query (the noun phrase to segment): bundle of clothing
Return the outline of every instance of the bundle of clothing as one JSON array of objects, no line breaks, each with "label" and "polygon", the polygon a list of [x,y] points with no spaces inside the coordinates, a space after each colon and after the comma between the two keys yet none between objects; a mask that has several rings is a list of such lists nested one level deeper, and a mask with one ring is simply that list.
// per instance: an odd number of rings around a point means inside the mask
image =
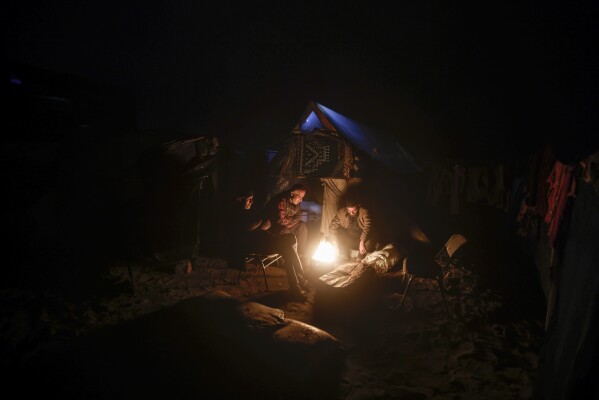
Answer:
[{"label": "bundle of clothing", "polygon": [[352,261],[341,264],[330,272],[320,277],[319,280],[328,286],[336,288],[346,288],[363,279],[370,277],[379,277],[388,272],[405,258],[394,244],[388,244],[381,249],[370,253],[361,260]]}]

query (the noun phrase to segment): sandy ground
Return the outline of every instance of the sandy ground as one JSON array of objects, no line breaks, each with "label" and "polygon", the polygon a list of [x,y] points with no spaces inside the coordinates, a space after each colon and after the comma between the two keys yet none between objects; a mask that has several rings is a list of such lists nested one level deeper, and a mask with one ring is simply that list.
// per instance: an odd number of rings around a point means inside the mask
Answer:
[{"label": "sandy ground", "polygon": [[[480,284],[480,278],[468,269],[456,270],[457,282],[450,290],[451,319],[445,318],[441,298],[433,283],[416,279],[402,309],[396,309],[398,272],[348,291],[338,291],[315,280],[306,302],[288,301],[286,296],[287,282],[284,268],[272,267],[267,269],[270,291],[266,292],[261,270],[253,268],[239,276],[239,271],[227,267],[225,261],[219,258],[199,257],[194,262],[191,272],[187,272],[184,264],[161,268],[149,265],[132,265],[135,289],[131,288],[127,266],[121,263],[114,264],[103,278],[107,290],[84,301],[71,301],[48,291],[4,289],[0,293],[2,308],[2,367],[11,374],[14,382],[21,382],[23,374],[44,375],[56,365],[48,362],[48,354],[69,354],[70,344],[102,332],[128,324],[176,307],[190,299],[195,299],[217,291],[226,293],[239,302],[255,302],[283,311],[285,319],[304,322],[330,333],[343,345],[343,366],[341,372],[325,379],[335,380],[334,389],[326,392],[327,398],[350,399],[526,399],[531,397],[542,337],[542,322],[537,319],[523,319],[509,309],[509,300],[497,292]],[[203,386],[181,386],[180,392],[172,391],[180,397],[220,398],[232,392],[213,388],[202,394]],[[123,392],[111,398],[151,398],[153,393]],[[252,354],[253,359],[239,361],[251,370],[267,352]],[[121,338],[117,343],[105,339],[107,354],[117,349],[122,353]],[[247,381],[240,392],[242,398],[254,398],[261,391],[249,392]],[[87,388],[86,397],[104,398],[106,393]],[[180,350],[174,350],[154,362],[163,363]],[[59,388],[65,376],[59,374],[51,383]],[[288,398],[284,384],[275,398]],[[185,363],[185,370],[193,369],[194,360]],[[116,355],[111,365],[121,363]],[[147,374],[148,381],[158,379]],[[73,358],[65,356],[61,363]],[[153,352],[145,348],[143,354]],[[133,368],[140,368],[137,360]]]}]

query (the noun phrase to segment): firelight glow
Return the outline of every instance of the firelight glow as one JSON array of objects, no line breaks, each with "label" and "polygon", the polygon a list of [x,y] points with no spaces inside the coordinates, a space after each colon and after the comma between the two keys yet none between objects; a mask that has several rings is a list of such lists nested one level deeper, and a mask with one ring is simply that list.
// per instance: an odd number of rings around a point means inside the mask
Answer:
[{"label": "firelight glow", "polygon": [[331,263],[335,261],[338,255],[338,251],[336,247],[332,243],[325,240],[321,240],[312,258],[314,260],[318,262],[325,263]]}]

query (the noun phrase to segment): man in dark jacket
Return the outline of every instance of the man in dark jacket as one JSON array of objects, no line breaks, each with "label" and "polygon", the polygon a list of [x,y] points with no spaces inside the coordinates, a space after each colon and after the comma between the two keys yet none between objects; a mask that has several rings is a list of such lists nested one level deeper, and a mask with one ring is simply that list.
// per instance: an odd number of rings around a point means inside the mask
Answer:
[{"label": "man in dark jacket", "polygon": [[376,250],[377,243],[372,232],[372,224],[369,211],[364,207],[352,199],[347,199],[344,207],[340,208],[331,222],[329,226],[329,237],[338,247],[340,255],[346,257],[350,256],[350,250],[358,250],[358,258],[361,259],[365,257],[367,253]]}]

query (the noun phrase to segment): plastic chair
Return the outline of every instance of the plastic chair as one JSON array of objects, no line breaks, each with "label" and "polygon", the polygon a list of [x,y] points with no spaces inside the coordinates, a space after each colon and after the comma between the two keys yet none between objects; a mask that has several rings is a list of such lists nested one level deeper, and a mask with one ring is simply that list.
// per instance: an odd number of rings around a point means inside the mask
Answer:
[{"label": "plastic chair", "polygon": [[462,247],[468,241],[465,237],[459,234],[453,234],[448,240],[437,254],[431,259],[425,259],[414,261],[408,258],[404,259],[403,268],[403,276],[401,286],[405,286],[398,309],[402,307],[413,279],[418,278],[427,279],[436,281],[442,297],[446,315],[449,320],[451,318],[446,297],[447,296],[444,281],[444,277],[450,267],[455,260],[455,255],[458,249]]},{"label": "plastic chair", "polygon": [[[250,263],[254,262],[262,267],[262,270],[265,282],[266,290],[269,291],[268,283],[267,278],[266,272],[266,268],[276,263],[277,267],[279,265],[279,261],[283,257],[279,254],[275,253],[269,254],[249,253],[246,257],[245,262]],[[237,281],[239,282],[241,275],[242,271],[240,269]]]}]

